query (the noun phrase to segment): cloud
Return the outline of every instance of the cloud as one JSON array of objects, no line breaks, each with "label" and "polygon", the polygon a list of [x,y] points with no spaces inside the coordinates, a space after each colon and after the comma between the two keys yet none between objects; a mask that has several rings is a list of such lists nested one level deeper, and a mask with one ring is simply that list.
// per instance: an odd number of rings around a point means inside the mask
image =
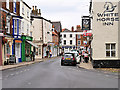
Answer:
[{"label": "cloud", "polygon": [[89,1],[91,0],[33,0],[32,3],[28,0],[24,0],[26,3],[32,7],[34,5],[35,5],[39,8],[41,9],[42,17],[43,17],[52,21],[61,21],[63,28],[67,28],[70,29],[72,25],[73,26],[80,25],[81,23],[81,16],[84,15],[88,15],[89,13]]}]

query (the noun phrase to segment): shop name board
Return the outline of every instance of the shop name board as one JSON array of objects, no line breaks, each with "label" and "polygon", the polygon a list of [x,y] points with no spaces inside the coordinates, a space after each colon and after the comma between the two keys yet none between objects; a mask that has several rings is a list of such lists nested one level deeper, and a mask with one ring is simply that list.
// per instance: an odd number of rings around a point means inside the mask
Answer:
[{"label": "shop name board", "polygon": [[115,9],[116,9],[117,5],[114,5],[110,2],[106,2],[104,6],[105,10],[103,13],[97,13],[97,18],[98,16],[97,21],[98,22],[102,22],[103,26],[115,25],[114,24],[114,23],[119,21],[119,14],[118,13],[114,13]]}]

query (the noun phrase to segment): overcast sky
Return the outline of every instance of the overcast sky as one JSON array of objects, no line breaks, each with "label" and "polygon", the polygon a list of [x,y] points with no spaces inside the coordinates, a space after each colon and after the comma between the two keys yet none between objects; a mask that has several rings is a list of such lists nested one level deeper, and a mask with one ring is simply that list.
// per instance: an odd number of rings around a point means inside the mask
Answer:
[{"label": "overcast sky", "polygon": [[71,28],[73,25],[76,29],[76,25],[81,25],[81,16],[85,15],[89,15],[89,4],[90,0],[24,0],[31,8],[34,4],[34,6],[36,5],[38,9],[41,9],[41,14],[42,14],[41,16],[49,20],[54,21],[61,21],[62,27],[62,28],[66,28],[71,29]]}]

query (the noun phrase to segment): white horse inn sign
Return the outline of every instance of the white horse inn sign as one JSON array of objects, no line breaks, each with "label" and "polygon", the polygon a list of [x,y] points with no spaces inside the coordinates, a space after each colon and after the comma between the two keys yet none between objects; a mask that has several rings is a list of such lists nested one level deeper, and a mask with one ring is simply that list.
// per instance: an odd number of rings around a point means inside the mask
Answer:
[{"label": "white horse inn sign", "polygon": [[114,23],[114,22],[118,22],[119,20],[119,15],[117,11],[116,13],[116,10],[118,6],[113,4],[112,2],[105,2],[104,6],[103,7],[103,12],[101,12],[97,13],[97,22],[101,22],[103,25],[104,26],[108,26],[112,25],[113,27]]}]

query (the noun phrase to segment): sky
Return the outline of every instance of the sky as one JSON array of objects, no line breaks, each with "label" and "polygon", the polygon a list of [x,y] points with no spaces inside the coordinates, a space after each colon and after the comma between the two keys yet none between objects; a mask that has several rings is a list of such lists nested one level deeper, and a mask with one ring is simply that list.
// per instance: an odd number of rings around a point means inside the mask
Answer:
[{"label": "sky", "polygon": [[37,9],[41,9],[41,16],[49,20],[54,21],[61,21],[62,27],[62,28],[66,28],[70,30],[73,25],[76,30],[76,25],[81,25],[81,16],[85,15],[89,15],[89,4],[90,0],[24,0],[32,9],[32,6],[37,6]]}]

